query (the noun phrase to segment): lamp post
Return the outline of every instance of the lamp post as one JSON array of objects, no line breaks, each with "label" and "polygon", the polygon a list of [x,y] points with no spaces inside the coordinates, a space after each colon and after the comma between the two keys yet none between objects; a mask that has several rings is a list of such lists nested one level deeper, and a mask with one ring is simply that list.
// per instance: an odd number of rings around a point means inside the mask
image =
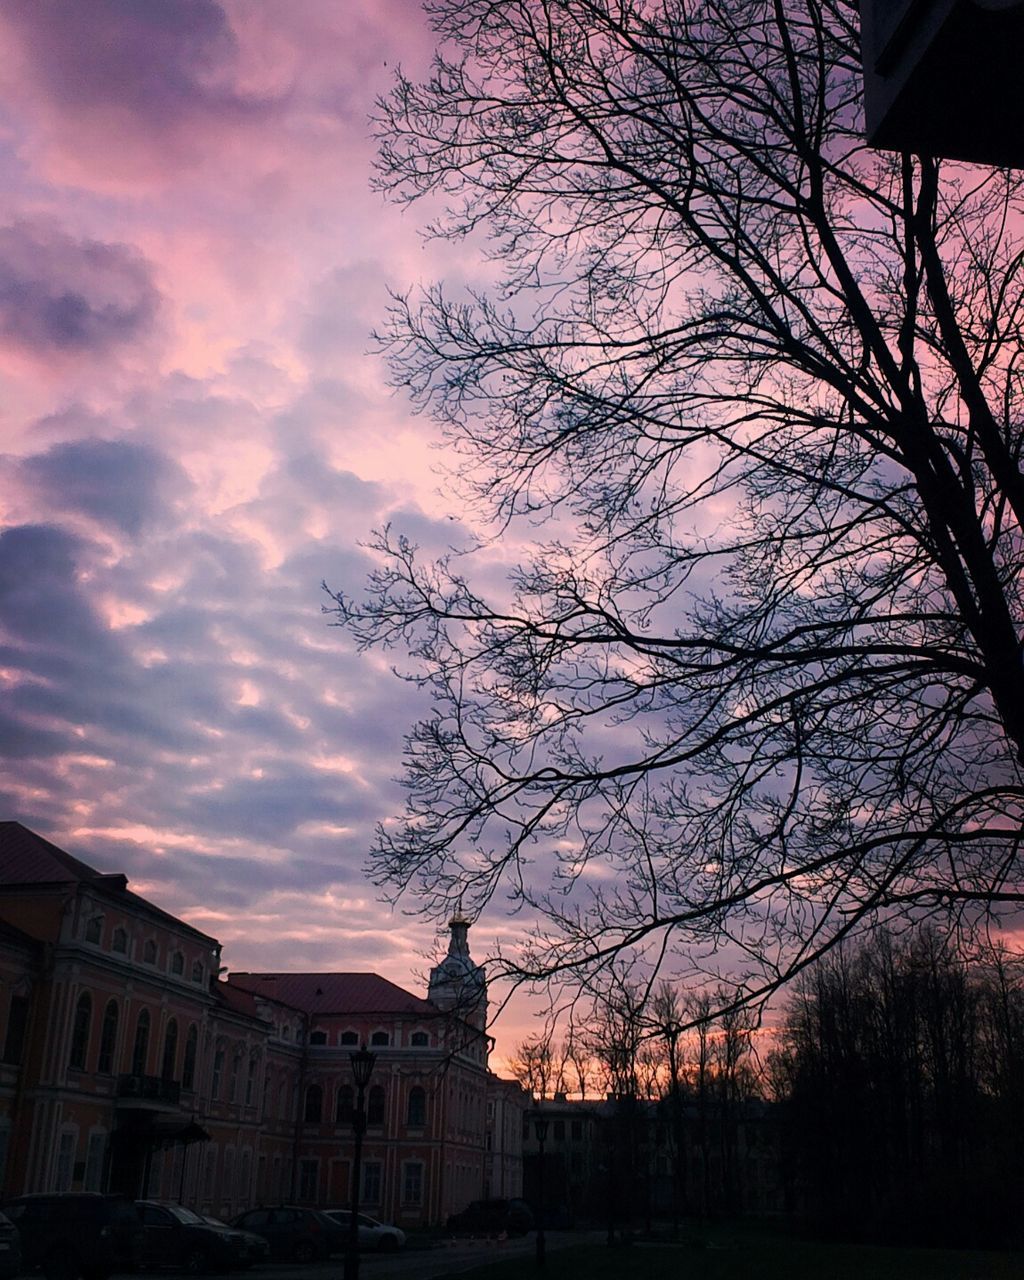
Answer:
[{"label": "lamp post", "polygon": [[671,1021],[664,1025],[662,1029],[667,1041],[670,1067],[670,1105],[672,1148],[672,1185],[673,1239],[677,1239],[679,1235],[680,1204],[682,1181],[681,1172],[683,1157],[679,1105],[679,1092],[677,1047],[682,1028],[678,1023]]},{"label": "lamp post", "polygon": [[359,1280],[358,1225],[362,1144],[366,1128],[366,1118],[364,1106],[365,1091],[370,1079],[377,1057],[364,1046],[349,1055],[356,1091],[356,1104],[351,1118],[354,1136],[354,1155],[352,1169],[351,1204],[351,1215],[349,1227],[349,1236],[343,1272],[344,1280]]},{"label": "lamp post", "polygon": [[544,1224],[545,1208],[544,1173],[545,1144],[549,1120],[540,1113],[539,1103],[534,1103],[537,1109],[534,1118],[535,1132],[539,1148],[538,1165],[538,1215],[535,1246],[536,1250],[536,1266],[540,1269],[544,1268],[546,1259],[545,1254],[546,1245]]}]

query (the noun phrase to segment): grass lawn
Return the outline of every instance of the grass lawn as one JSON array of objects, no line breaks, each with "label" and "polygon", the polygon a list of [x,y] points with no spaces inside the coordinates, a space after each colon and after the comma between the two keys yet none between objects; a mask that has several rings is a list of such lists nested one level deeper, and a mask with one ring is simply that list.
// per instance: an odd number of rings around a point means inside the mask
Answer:
[{"label": "grass lawn", "polygon": [[[596,1244],[549,1252],[545,1274],[553,1280],[686,1280],[691,1276],[696,1280],[1021,1280],[1024,1275],[1024,1253],[917,1249],[818,1243],[741,1229],[711,1229],[699,1235],[688,1231],[680,1244],[638,1244],[610,1249]],[[473,1280],[517,1280],[534,1273],[533,1262],[518,1258],[489,1264],[461,1274]]]}]

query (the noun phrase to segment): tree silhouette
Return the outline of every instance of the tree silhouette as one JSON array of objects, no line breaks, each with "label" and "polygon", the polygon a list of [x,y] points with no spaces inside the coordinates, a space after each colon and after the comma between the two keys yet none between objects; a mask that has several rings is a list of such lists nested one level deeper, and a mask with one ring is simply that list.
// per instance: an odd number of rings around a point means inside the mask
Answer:
[{"label": "tree silhouette", "polygon": [[[838,0],[517,0],[438,0],[428,6],[441,50],[424,84],[400,77],[379,110],[380,186],[398,201],[443,201],[433,235],[484,237],[500,277],[492,293],[451,293],[439,284],[396,298],[382,339],[397,383],[444,425],[455,493],[490,537],[432,563],[389,528],[373,540],[379,565],[361,599],[335,596],[338,617],[362,642],[407,653],[404,673],[430,690],[433,710],[408,736],[406,821],[380,828],[373,872],[396,893],[413,887],[437,913],[481,909],[497,895],[541,924],[506,964],[517,977],[588,980],[628,953],[733,983],[726,1004],[766,995],[877,915],[991,912],[1018,901],[1024,732],[1021,575],[1021,186],[1016,174],[874,152],[863,144],[856,6]],[[503,585],[494,586],[496,537],[523,548]]]}]

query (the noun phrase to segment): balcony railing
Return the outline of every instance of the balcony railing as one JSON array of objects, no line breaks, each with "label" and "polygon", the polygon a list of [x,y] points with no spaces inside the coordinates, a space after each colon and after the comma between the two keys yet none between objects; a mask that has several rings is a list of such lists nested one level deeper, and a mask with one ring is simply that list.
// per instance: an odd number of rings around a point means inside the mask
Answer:
[{"label": "balcony railing", "polygon": [[167,1105],[176,1105],[180,1102],[181,1088],[180,1082],[156,1076],[139,1074],[119,1075],[117,1083],[117,1097],[121,1099],[135,1099],[160,1103]]}]

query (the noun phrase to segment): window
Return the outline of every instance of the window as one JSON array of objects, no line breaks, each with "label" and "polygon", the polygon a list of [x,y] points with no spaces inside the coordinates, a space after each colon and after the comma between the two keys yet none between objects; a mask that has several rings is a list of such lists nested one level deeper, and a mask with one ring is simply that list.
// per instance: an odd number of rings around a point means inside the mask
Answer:
[{"label": "window", "polygon": [[182,1070],[182,1087],[189,1090],[194,1089],[198,1041],[198,1028],[194,1022],[189,1028],[186,1038]]},{"label": "window", "polygon": [[242,1054],[241,1050],[236,1050],[232,1059],[231,1071],[229,1083],[228,1100],[233,1103],[238,1102],[238,1093],[239,1079],[241,1070]]},{"label": "window", "polygon": [[423,1031],[417,1031],[412,1033],[410,1038],[410,1042],[413,1047],[428,1047],[429,1043],[429,1037],[427,1033]]},{"label": "window", "polygon": [[306,1123],[320,1123],[322,1116],[323,1091],[320,1085],[312,1084],[306,1090],[304,1109],[304,1119]]},{"label": "window", "polygon": [[149,964],[155,964],[157,960],[157,943],[152,939],[147,939],[144,945],[143,952],[143,962]]},{"label": "window", "polygon": [[257,1067],[257,1059],[254,1057],[250,1057],[246,1081],[245,1096],[245,1106],[252,1106],[254,1102],[255,1082]]},{"label": "window", "polygon": [[380,1126],[384,1125],[385,1109],[385,1092],[383,1086],[375,1085],[368,1090],[367,1109],[367,1124],[373,1126]]},{"label": "window", "polygon": [[4,1041],[3,1061],[7,1064],[17,1065],[21,1063],[24,1050],[25,1035],[27,1027],[29,1007],[29,1000],[27,996],[13,995],[10,1000],[7,1029]]},{"label": "window", "polygon": [[340,1044],[343,1046],[358,1046],[359,1041],[357,1033],[353,1031],[344,1031],[340,1037]]},{"label": "window", "polygon": [[183,954],[179,951],[175,951],[172,955],[171,960],[171,973],[174,975],[183,975],[185,962]]},{"label": "window", "polygon": [[416,1086],[411,1089],[408,1096],[407,1123],[410,1127],[423,1127],[426,1123],[426,1093],[422,1087]]},{"label": "window", "polygon": [[423,1188],[423,1163],[418,1161],[410,1161],[403,1164],[402,1203],[408,1205],[418,1205],[422,1204]]},{"label": "window", "polygon": [[223,1048],[218,1047],[214,1055],[213,1073],[211,1085],[211,1100],[219,1100],[221,1080],[223,1071],[225,1053]]},{"label": "window", "polygon": [[105,1134],[101,1132],[92,1132],[88,1139],[83,1184],[84,1191],[100,1191],[101,1187],[106,1138]]},{"label": "window", "polygon": [[172,1080],[174,1076],[177,1056],[178,1026],[176,1019],[172,1018],[168,1021],[165,1033],[161,1071],[161,1075],[164,1080]]},{"label": "window", "polygon": [[143,1009],[138,1016],[133,1047],[131,1063],[131,1074],[137,1076],[145,1074],[148,1055],[148,1047],[150,1027],[150,1015],[147,1009]]},{"label": "window", "polygon": [[388,1046],[390,1042],[390,1038],[388,1033],[384,1031],[376,1031],[371,1035],[370,1044],[377,1047]]},{"label": "window", "polygon": [[310,1045],[316,1045],[323,1046],[328,1043],[327,1033],[322,1030],[316,1030],[311,1032],[309,1039]]},{"label": "window", "polygon": [[315,1202],[317,1198],[318,1170],[318,1161],[314,1159],[302,1159],[300,1163],[300,1172],[299,1195],[300,1200],[308,1202]]},{"label": "window", "polygon": [[81,993],[75,1008],[68,1065],[73,1070],[85,1071],[92,1013],[91,999],[88,993]]},{"label": "window", "polygon": [[582,1140],[583,1134],[583,1125],[581,1120],[573,1120],[571,1123],[571,1136],[574,1142]]},{"label": "window", "polygon": [[97,944],[101,941],[102,921],[102,917],[98,915],[93,915],[87,922],[85,932],[85,940],[90,943]]},{"label": "window", "polygon": [[565,1138],[565,1120],[555,1120],[553,1123],[553,1139],[557,1142],[564,1142]]},{"label": "window", "polygon": [[335,1118],[337,1124],[351,1124],[354,1108],[354,1087],[346,1084],[339,1087],[337,1092]]},{"label": "window", "polygon": [[76,1134],[69,1132],[64,1132],[60,1134],[57,1158],[56,1179],[56,1190],[61,1193],[70,1191],[72,1185],[76,1142]]},{"label": "window", "polygon": [[193,963],[191,976],[193,983],[202,984],[204,977],[204,971],[202,963],[198,960]]},{"label": "window", "polygon": [[122,954],[127,954],[127,934],[125,928],[118,926],[114,931],[112,937],[112,951]]},{"label": "window", "polygon": [[361,1180],[362,1184],[360,1198],[365,1204],[376,1205],[381,1202],[382,1182],[382,1162],[374,1160],[368,1160],[363,1163]]},{"label": "window", "polygon": [[112,1074],[113,1068],[119,1020],[119,1004],[113,999],[106,1004],[101,1027],[101,1036],[97,1064],[97,1072],[105,1074]]}]

